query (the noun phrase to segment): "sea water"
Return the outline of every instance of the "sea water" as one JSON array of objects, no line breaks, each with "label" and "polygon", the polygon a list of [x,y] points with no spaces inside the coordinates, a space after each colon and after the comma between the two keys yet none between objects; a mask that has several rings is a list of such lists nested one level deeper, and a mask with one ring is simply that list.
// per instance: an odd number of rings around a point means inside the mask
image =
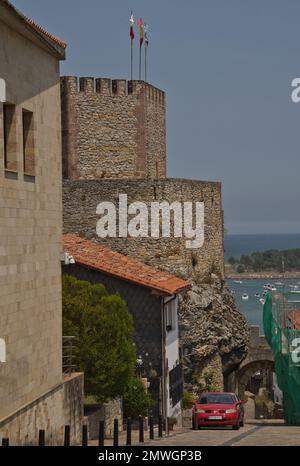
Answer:
[{"label": "sea water", "polygon": [[[263,325],[262,321],[263,311],[263,304],[261,304],[260,299],[263,298],[262,293],[264,290],[264,285],[271,284],[275,286],[278,292],[282,291],[286,292],[291,289],[289,285],[297,286],[300,291],[300,278],[297,279],[242,279],[242,283],[236,283],[236,280],[227,280],[227,283],[234,296],[237,305],[239,309],[245,316],[250,325],[258,325],[260,328],[261,334],[263,334]],[[296,302],[300,300],[300,294],[294,294],[291,299]],[[242,300],[242,294],[247,294],[249,298],[248,300]],[[275,284],[278,282],[283,283],[283,286]],[[259,297],[254,296],[259,293]]]}]

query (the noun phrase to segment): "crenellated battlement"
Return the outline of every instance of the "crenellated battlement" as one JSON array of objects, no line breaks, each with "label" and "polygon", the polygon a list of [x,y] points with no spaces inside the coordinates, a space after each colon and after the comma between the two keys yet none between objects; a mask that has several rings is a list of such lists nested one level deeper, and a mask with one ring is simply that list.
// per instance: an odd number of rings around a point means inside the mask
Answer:
[{"label": "crenellated battlement", "polygon": [[139,97],[144,90],[146,99],[164,107],[165,103],[165,92],[146,82],[138,80],[129,80],[105,78],[85,77],[65,76],[61,78],[61,88],[63,94],[89,93],[89,94],[93,93],[108,97],[114,97],[118,96],[122,97],[127,96]]},{"label": "crenellated battlement", "polygon": [[119,79],[67,76],[61,78],[62,126],[63,160],[63,178],[77,179],[112,178],[124,179],[133,178],[164,178],[166,174],[166,117],[165,92],[143,81],[136,80],[130,81]]}]

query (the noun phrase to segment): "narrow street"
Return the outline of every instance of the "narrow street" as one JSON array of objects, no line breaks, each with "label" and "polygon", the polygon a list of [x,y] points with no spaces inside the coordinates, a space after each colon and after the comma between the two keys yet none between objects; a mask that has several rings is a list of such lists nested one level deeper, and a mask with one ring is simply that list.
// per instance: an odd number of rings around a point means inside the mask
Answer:
[{"label": "narrow street", "polygon": [[176,434],[168,439],[163,439],[149,443],[146,445],[165,446],[257,446],[300,446],[300,427],[287,426],[279,421],[262,422],[256,421],[245,423],[245,426],[238,431],[234,431],[226,428],[205,429],[197,431],[191,430]]}]

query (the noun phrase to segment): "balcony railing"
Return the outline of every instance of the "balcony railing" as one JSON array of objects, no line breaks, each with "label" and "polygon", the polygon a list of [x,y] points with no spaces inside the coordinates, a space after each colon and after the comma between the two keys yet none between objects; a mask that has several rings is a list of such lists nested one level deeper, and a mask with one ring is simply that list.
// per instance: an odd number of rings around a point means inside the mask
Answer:
[{"label": "balcony railing", "polygon": [[75,352],[76,344],[75,346],[76,337],[74,336],[63,336],[63,340],[62,365],[63,374],[67,375],[71,375],[72,373],[76,372],[77,367],[76,362],[76,357]]}]

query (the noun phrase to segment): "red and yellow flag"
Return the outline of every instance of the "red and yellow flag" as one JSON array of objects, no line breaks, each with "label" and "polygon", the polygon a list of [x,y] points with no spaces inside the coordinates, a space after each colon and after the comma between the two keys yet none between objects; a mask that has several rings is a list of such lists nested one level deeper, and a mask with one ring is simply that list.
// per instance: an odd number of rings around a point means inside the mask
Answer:
[{"label": "red and yellow flag", "polygon": [[141,17],[139,21],[140,35],[140,47],[142,46],[144,39],[144,27],[143,22]]}]

